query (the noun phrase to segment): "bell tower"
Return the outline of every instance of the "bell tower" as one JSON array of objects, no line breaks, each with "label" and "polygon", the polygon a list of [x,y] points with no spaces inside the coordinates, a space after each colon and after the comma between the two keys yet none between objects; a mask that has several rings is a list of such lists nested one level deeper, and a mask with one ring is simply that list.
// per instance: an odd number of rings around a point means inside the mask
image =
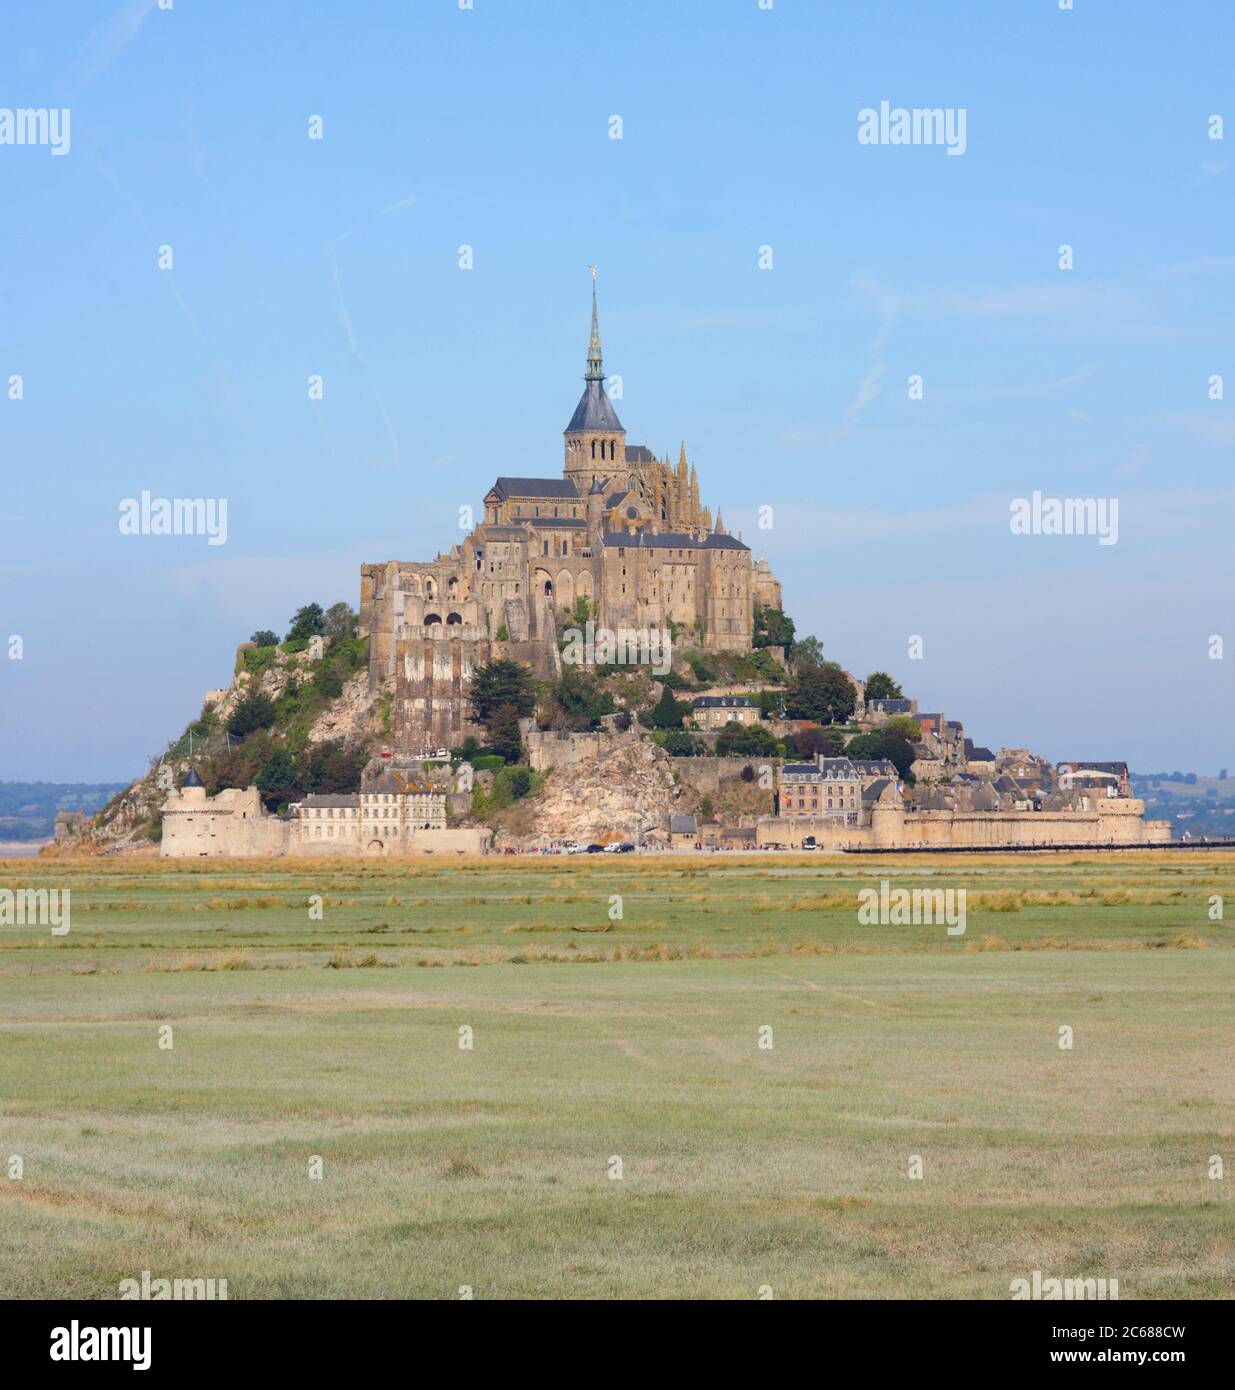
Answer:
[{"label": "bell tower", "polygon": [[564,476],[575,484],[581,496],[586,496],[594,480],[612,477],[625,468],[625,431],[605,391],[601,342],[599,333],[596,288],[597,267],[590,266],[593,281],[591,332],[587,354],[584,391],[564,433],[565,447]]}]

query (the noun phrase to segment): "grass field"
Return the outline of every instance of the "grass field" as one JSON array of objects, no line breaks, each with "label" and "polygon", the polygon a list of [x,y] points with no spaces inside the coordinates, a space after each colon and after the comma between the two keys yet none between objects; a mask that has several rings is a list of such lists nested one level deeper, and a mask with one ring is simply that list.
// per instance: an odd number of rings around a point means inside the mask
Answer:
[{"label": "grass field", "polygon": [[[0,1297],[115,1297],[122,1278],[227,1278],[230,1297],[457,1297],[463,1284],[482,1297],[759,1297],[974,1297],[1007,1298],[1014,1277],[1117,1277],[1122,1297],[1235,1296],[1232,1184],[1209,1176],[1212,1155],[1234,1164],[1235,856],[1148,854],[1035,857],[494,859],[473,863],[26,860],[0,864],[0,886],[70,888],[72,931],[0,927]],[[886,878],[894,885],[966,888],[967,931],[860,924],[856,893]],[[1233,922],[1210,921],[1211,896],[1225,896]]]}]

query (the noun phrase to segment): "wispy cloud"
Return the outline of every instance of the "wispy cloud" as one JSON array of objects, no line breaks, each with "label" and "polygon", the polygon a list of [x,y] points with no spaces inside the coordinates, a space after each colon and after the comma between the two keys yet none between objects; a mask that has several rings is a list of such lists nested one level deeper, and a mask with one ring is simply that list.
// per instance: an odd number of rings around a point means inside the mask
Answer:
[{"label": "wispy cloud", "polygon": [[70,66],[66,79],[71,85],[90,83],[106,69],[137,36],[145,19],[155,7],[156,0],[129,0],[122,9],[97,27],[90,35]]}]

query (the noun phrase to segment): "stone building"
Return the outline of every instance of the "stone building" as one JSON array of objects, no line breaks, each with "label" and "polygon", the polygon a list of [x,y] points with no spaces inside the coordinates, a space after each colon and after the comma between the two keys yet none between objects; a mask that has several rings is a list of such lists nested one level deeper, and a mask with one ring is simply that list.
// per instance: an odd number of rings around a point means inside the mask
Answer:
[{"label": "stone building", "polygon": [[313,794],[290,806],[288,816],[274,816],[264,811],[258,788],[226,789],[209,798],[197,772],[191,769],[179,791],[171,792],[164,803],[161,854],[165,857],[252,857],[333,853],[383,855],[434,853],[484,853],[491,837],[489,830],[446,827],[446,788],[385,770],[353,794]]},{"label": "stone building", "polygon": [[861,774],[849,758],[818,755],[812,763],[785,763],[780,769],[777,786],[777,803],[780,819],[800,817],[834,818],[847,826],[858,826],[861,818],[863,781]]},{"label": "stone building", "polygon": [[370,689],[394,677],[390,741],[401,750],[456,744],[469,732],[468,686],[477,667],[499,655],[522,662],[543,678],[560,670],[557,639],[579,599],[586,599],[598,628],[677,631],[704,652],[751,651],[755,603],[780,607],[780,586],[764,561],[754,565],[750,549],[702,504],[697,473],[681,446],[676,466],[641,444],[631,444],[606,390],[593,282],[592,320],[582,395],[564,431],[564,463],[558,477],[499,476],[483,498],[483,520],[459,543],[430,561],[391,561],[361,566],[360,631],[370,639]]},{"label": "stone building", "polygon": [[699,730],[721,730],[731,721],[743,725],[751,725],[759,721],[760,709],[758,702],[750,697],[737,695],[703,696],[692,698],[689,719],[692,727]]}]

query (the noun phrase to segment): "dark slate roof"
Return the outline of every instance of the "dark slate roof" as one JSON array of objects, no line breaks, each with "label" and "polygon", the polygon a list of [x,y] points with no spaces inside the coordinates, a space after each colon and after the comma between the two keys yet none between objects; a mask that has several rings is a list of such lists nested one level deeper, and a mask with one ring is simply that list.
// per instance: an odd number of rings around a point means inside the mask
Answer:
[{"label": "dark slate roof", "polygon": [[817,765],[813,763],[797,764],[786,763],[783,767],[782,771],[784,775],[806,776],[811,775],[818,777],[820,775]]},{"label": "dark slate roof", "polygon": [[981,761],[994,761],[995,755],[990,749],[983,746],[974,746],[967,741],[966,756],[971,759]]},{"label": "dark slate roof", "polygon": [[853,759],[853,765],[858,772],[863,775],[871,775],[876,774],[891,777],[895,775],[895,765],[887,759],[863,760]]},{"label": "dark slate roof", "polygon": [[483,530],[484,539],[527,541],[528,537],[527,531],[520,526],[501,524],[487,524]]},{"label": "dark slate roof", "polygon": [[1005,774],[999,777],[994,784],[997,790],[1003,793],[1017,795],[1024,795],[1024,788],[1013,778]]},{"label": "dark slate roof", "polygon": [[757,701],[745,696],[703,696],[692,699],[692,708],[748,708],[757,707]]},{"label": "dark slate roof", "polygon": [[579,496],[576,486],[572,481],[566,479],[511,477],[500,477],[495,480],[492,490],[500,499],[536,497],[561,498],[578,500]]},{"label": "dark slate roof", "polygon": [[355,808],[359,806],[359,794],[311,794],[304,797],[300,803],[302,807],[315,808]]},{"label": "dark slate roof", "polygon": [[628,490],[624,490],[613,493],[609,496],[606,502],[606,508],[611,508],[619,505],[629,494]]},{"label": "dark slate roof", "polygon": [[604,533],[601,544],[608,547],[725,549],[749,551],[750,547],[732,536],[709,533],[705,539],[699,539],[684,533],[639,533]]},{"label": "dark slate roof", "polygon": [[972,793],[971,804],[974,811],[995,811],[1000,809],[1000,802],[998,796],[988,783],[982,783]]},{"label": "dark slate roof", "polygon": [[881,778],[871,783],[863,790],[861,795],[863,801],[877,801],[885,790],[891,783],[889,779]]},{"label": "dark slate roof", "polygon": [[696,834],[698,829],[696,817],[692,815],[671,815],[669,828],[671,834]]},{"label": "dark slate roof", "polygon": [[622,431],[622,426],[600,380],[586,380],[585,388],[565,433],[593,431],[603,432]]},{"label": "dark slate roof", "polygon": [[858,776],[857,771],[852,761],[844,757],[826,757],[819,760],[819,765],[825,777],[838,778],[836,777],[852,778]]},{"label": "dark slate roof", "polygon": [[589,495],[604,494],[604,485],[599,477],[594,477],[589,491]]},{"label": "dark slate roof", "polygon": [[582,528],[586,526],[586,521],[582,518],[531,516],[516,514],[512,520],[516,523],[524,523],[540,529],[551,530],[558,528]]},{"label": "dark slate roof", "polygon": [[655,462],[655,455],[644,445],[626,445],[625,450],[625,460],[629,463],[642,463]]},{"label": "dark slate roof", "polygon": [[1068,760],[1057,764],[1058,768],[1063,769],[1071,768],[1077,771],[1099,771],[1123,776],[1128,774],[1128,766],[1126,762]]},{"label": "dark slate roof", "polygon": [[877,710],[890,713],[911,712],[911,700],[903,698],[883,698],[872,701]]},{"label": "dark slate roof", "polygon": [[182,783],[182,788],[187,787],[201,787],[205,786],[195,768],[191,767],[188,773]]}]

